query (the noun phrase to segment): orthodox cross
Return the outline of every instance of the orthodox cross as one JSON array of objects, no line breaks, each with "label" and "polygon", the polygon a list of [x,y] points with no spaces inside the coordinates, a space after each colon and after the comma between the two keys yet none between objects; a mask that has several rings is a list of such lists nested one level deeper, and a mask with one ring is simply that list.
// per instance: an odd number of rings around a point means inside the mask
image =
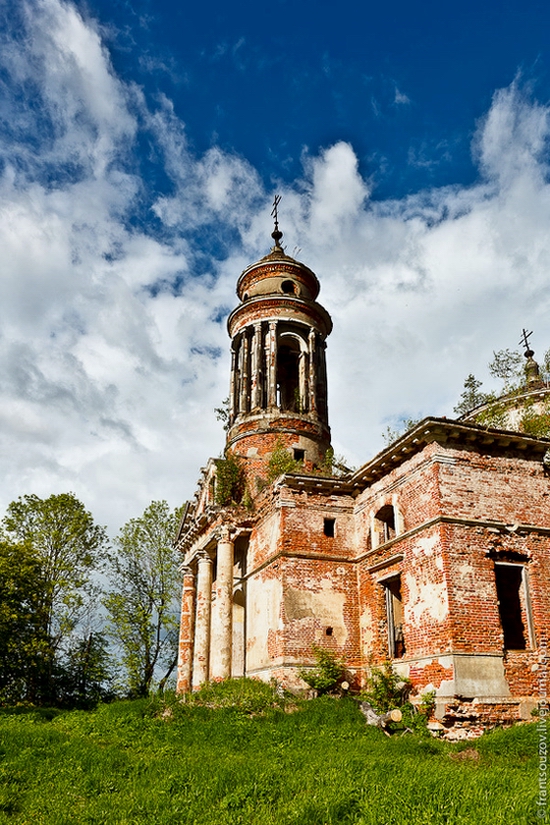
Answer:
[{"label": "orthodox cross", "polygon": [[275,229],[278,230],[278,206],[281,200],[281,195],[275,195],[273,203],[273,208],[271,214],[274,219]]},{"label": "orthodox cross", "polygon": [[522,331],[522,337],[520,340],[519,345],[521,345],[525,347],[526,352],[530,351],[530,345],[529,340],[528,340],[533,333],[531,330],[531,332],[527,332],[525,328]]}]

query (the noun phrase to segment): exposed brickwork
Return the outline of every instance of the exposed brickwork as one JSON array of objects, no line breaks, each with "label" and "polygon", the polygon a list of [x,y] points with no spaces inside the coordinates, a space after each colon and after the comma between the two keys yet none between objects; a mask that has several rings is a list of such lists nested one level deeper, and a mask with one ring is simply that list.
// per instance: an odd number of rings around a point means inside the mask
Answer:
[{"label": "exposed brickwork", "polygon": [[420,662],[411,666],[409,675],[414,685],[425,687],[431,684],[435,689],[440,688],[443,681],[450,680],[454,678],[454,669],[451,667],[444,667],[441,663],[434,659],[423,666]]}]

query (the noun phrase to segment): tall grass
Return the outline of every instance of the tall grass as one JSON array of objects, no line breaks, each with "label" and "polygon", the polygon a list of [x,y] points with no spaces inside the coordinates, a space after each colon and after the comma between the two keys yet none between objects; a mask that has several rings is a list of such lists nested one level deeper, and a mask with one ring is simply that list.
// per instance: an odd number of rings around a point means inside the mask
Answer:
[{"label": "tall grass", "polygon": [[16,825],[229,825],[372,825],[417,825],[424,824],[529,825],[536,822],[537,726],[533,725],[492,733],[472,744],[479,755],[476,759],[451,758],[461,747],[409,734],[387,738],[378,729],[368,728],[353,701],[324,698],[288,707],[265,685],[261,696],[245,683],[239,697],[234,688],[213,689],[187,703],[141,700],[101,706],[96,710],[53,713],[0,711],[0,822]]}]

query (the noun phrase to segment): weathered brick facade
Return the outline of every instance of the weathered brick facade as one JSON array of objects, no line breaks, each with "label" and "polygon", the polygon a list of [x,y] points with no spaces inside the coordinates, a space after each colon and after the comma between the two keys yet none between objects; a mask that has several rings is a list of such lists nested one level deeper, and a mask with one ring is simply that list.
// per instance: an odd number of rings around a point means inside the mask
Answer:
[{"label": "weathered brick facade", "polygon": [[[300,687],[297,669],[313,663],[312,644],[335,650],[345,661],[353,684],[363,686],[371,667],[392,659],[395,669],[410,678],[417,693],[435,690],[438,716],[445,720],[473,719],[478,724],[527,716],[538,699],[540,653],[550,635],[550,480],[542,460],[550,447],[550,440],[444,419],[427,418],[355,473],[327,477],[322,463],[330,442],[326,402],[325,339],[331,328],[330,317],[316,301],[319,283],[311,271],[283,253],[276,232],[273,252],[243,272],[237,289],[241,302],[229,319],[233,356],[227,449],[240,463],[246,478],[247,506],[216,504],[216,461],[208,462],[194,506],[177,539],[185,562],[178,689],[185,692],[206,679],[243,675],[279,679],[286,687]],[[284,447],[304,468],[268,483],[270,455]]]}]

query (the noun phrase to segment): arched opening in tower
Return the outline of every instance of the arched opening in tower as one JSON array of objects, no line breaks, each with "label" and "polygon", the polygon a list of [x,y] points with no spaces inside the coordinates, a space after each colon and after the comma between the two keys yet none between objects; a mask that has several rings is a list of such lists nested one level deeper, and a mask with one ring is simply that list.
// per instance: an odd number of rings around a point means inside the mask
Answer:
[{"label": "arched opening in tower", "polygon": [[285,337],[278,347],[277,360],[277,405],[282,410],[302,412],[302,403],[300,389],[300,347],[298,342],[295,338]]}]

